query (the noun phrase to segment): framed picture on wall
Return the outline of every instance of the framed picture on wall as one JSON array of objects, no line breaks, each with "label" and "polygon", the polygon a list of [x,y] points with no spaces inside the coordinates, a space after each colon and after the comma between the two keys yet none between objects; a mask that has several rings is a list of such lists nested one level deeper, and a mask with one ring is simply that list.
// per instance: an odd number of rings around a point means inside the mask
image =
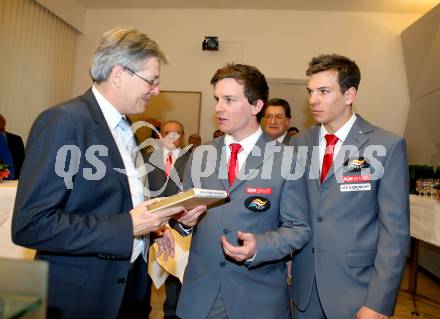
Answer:
[{"label": "framed picture on wall", "polygon": [[[193,133],[199,133],[200,123],[201,97],[201,92],[181,91],[161,91],[159,95],[153,96],[149,102],[145,111],[141,114],[128,116],[133,123],[137,121],[145,121],[150,123],[160,131],[160,125],[169,120],[177,120],[183,124],[186,138]],[[154,135],[151,129],[147,127],[142,127],[136,131],[136,135],[140,143],[146,139]]]}]

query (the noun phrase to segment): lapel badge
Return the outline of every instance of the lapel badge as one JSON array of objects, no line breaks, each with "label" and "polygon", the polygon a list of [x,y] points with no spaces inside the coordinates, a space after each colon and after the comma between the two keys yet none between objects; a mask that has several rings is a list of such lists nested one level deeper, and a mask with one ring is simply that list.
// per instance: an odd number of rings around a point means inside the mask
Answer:
[{"label": "lapel badge", "polygon": [[252,211],[257,212],[262,212],[266,211],[270,208],[271,204],[269,200],[267,198],[259,196],[253,196],[246,199],[244,204],[246,208]]},{"label": "lapel badge", "polygon": [[356,159],[348,159],[348,160],[344,162],[343,167],[345,171],[350,172],[359,172],[361,169],[370,167],[370,164],[366,161],[364,157],[360,157]]}]

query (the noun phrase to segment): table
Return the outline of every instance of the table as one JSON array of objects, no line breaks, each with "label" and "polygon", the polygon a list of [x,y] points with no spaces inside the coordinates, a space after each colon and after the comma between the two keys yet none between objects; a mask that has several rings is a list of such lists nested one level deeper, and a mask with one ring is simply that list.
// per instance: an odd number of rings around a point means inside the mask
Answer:
[{"label": "table", "polygon": [[6,318],[4,319],[15,318],[23,318],[29,315],[33,314],[36,309],[41,306],[41,299],[37,297],[24,295],[5,293],[0,293],[0,318]]},{"label": "table", "polygon": [[410,195],[410,222],[411,230],[410,228],[411,237],[418,239],[436,246],[440,247],[440,201],[424,197],[414,195]]},{"label": "table", "polygon": [[11,226],[13,210],[17,189],[18,181],[3,181],[0,185],[0,257],[22,259],[33,259],[35,254],[34,250],[29,249],[15,245],[11,239]]},{"label": "table", "polygon": [[[436,246],[440,248],[440,201],[433,199],[418,196],[414,195],[410,195],[410,225],[411,245],[409,271],[409,280],[408,291],[413,297],[415,306],[415,298],[420,297],[436,304],[437,302],[422,295],[417,294],[417,275],[419,252],[419,248],[420,240]],[[413,313],[417,315],[418,313],[416,308]]]}]

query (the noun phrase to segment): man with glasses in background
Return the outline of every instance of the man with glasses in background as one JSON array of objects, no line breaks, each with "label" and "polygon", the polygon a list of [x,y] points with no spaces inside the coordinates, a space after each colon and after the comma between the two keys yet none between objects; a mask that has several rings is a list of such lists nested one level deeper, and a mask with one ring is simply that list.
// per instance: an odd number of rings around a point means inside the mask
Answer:
[{"label": "man with glasses in background", "polygon": [[274,139],[281,143],[286,145],[290,145],[292,137],[286,133],[290,125],[291,119],[291,109],[289,103],[285,100],[281,98],[274,98],[269,100],[263,112],[263,125],[264,131]]},{"label": "man with glasses in background", "polygon": [[[145,201],[144,182],[145,174],[140,171],[144,164],[126,116],[143,112],[152,96],[159,94],[159,80],[161,64],[166,63],[166,57],[157,44],[145,34],[133,29],[115,29],[104,34],[94,55],[90,69],[93,85],[85,94],[44,111],[35,121],[28,139],[27,152],[17,193],[12,224],[12,239],[16,244],[38,250],[35,258],[49,262],[48,307],[48,318],[147,318],[149,304],[145,300],[147,292],[147,257],[150,234],[162,228],[174,214],[185,212],[182,206],[148,213],[149,201]],[[173,243],[168,230],[158,241],[160,248],[172,255]],[[202,213],[207,207],[200,206],[187,213]]]}]

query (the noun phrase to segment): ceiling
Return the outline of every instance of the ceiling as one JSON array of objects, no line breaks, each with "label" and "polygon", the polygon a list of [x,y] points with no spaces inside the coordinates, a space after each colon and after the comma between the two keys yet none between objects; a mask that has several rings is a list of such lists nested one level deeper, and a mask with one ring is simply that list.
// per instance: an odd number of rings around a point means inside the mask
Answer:
[{"label": "ceiling", "polygon": [[401,13],[423,14],[435,6],[440,3],[440,0],[185,0],[92,0],[76,0],[86,9],[250,9],[283,10],[300,10],[323,11],[349,11],[372,12]]}]

